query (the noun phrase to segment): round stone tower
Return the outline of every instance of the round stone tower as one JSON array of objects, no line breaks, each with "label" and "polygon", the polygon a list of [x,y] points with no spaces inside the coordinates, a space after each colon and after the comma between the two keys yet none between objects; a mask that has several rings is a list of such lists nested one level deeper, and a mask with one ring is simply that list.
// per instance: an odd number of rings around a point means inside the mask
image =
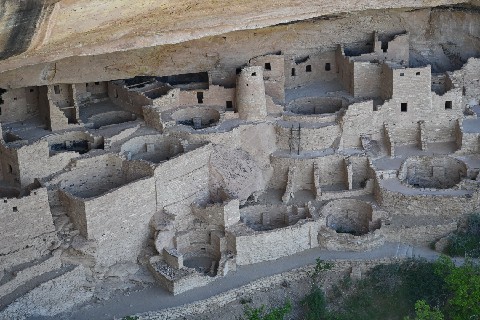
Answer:
[{"label": "round stone tower", "polygon": [[237,77],[236,96],[236,104],[240,119],[247,120],[259,120],[264,119],[267,115],[265,88],[263,77],[263,67],[257,66],[245,67]]}]

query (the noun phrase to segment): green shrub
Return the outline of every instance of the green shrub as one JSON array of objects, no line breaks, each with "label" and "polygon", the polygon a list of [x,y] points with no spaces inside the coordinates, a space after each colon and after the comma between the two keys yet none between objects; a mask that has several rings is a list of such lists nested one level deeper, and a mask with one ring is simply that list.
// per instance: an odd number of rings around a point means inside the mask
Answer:
[{"label": "green shrub", "polygon": [[328,313],[326,307],[327,305],[323,291],[317,285],[313,285],[309,294],[303,299],[301,303],[306,309],[306,313],[305,320],[320,320],[328,318]]},{"label": "green shrub", "polygon": [[437,260],[435,267],[436,273],[444,279],[449,292],[449,298],[445,307],[445,313],[450,319],[457,320],[463,320],[467,319],[476,320],[480,320],[480,265],[474,264],[471,260],[467,259],[463,265],[457,267],[449,257],[443,256]]},{"label": "green shrub", "polygon": [[400,320],[407,316],[415,316],[414,304],[419,300],[423,300],[432,305],[444,306],[447,298],[445,283],[441,277],[435,273],[434,264],[423,260],[407,260],[399,263],[379,265],[370,270],[363,279],[353,285],[353,292],[344,298],[334,317],[324,319],[355,320],[396,319]]},{"label": "green shrub", "polygon": [[[441,311],[436,308],[432,308],[424,301],[426,300],[418,300],[415,305],[415,316],[414,320],[444,320],[444,317]],[[412,318],[408,317],[407,317],[403,320],[409,320]]]},{"label": "green shrub", "polygon": [[453,256],[467,256],[476,258],[480,257],[480,213],[476,213],[470,215],[467,219],[466,226],[463,230],[459,230],[454,233],[449,237],[447,246],[444,253]]},{"label": "green shrub", "polygon": [[321,272],[331,270],[334,266],[335,265],[331,262],[328,262],[323,260],[319,258],[317,258],[316,261],[315,268],[311,276],[312,278],[316,278],[317,276],[321,274]]},{"label": "green shrub", "polygon": [[264,304],[258,308],[252,308],[247,306],[244,312],[244,316],[245,316],[247,320],[282,320],[291,312],[292,308],[291,302],[288,299],[284,304],[284,305],[277,308],[274,308],[266,312]]}]

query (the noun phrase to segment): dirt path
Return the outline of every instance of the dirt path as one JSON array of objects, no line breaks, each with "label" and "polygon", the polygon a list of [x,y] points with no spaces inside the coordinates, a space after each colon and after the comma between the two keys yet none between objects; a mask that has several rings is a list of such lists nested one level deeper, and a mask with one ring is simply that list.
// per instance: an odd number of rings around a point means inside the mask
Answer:
[{"label": "dirt path", "polygon": [[[316,258],[327,260],[343,259],[350,260],[366,260],[388,258],[422,257],[431,260],[435,260],[439,254],[426,248],[413,247],[404,244],[388,243],[376,249],[366,252],[339,252],[314,249],[308,250],[298,254],[273,261],[238,267],[236,272],[214,282],[209,286],[198,288],[176,296],[171,295],[163,289],[158,287],[152,287],[126,295],[120,294],[113,296],[110,300],[92,304],[68,314],[58,315],[54,319],[74,319],[81,320],[121,318],[125,316],[149,311],[153,311],[182,305],[211,297],[218,294],[241,286],[264,277],[288,271],[292,269],[315,263]],[[45,320],[54,318],[37,317],[36,320]]]}]

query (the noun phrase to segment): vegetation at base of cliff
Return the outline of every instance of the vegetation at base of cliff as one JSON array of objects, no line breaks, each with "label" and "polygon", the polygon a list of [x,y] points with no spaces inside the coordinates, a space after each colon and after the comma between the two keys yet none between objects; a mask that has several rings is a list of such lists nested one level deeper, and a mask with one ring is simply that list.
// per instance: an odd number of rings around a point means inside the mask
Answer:
[{"label": "vegetation at base of cliff", "polygon": [[377,319],[420,320],[459,320],[463,319],[480,320],[480,266],[468,258],[462,266],[456,266],[449,257],[443,256],[435,262],[430,262],[423,260],[409,260],[399,263],[376,266],[366,274],[364,278],[355,283],[346,279],[331,289],[327,297],[321,288],[315,283],[307,296],[303,299],[302,303],[305,308],[305,320],[373,320]]},{"label": "vegetation at base of cliff", "polygon": [[444,251],[445,254],[452,256],[466,256],[476,258],[480,258],[480,213],[475,213],[468,216],[465,227],[460,229],[452,234],[448,239],[448,243]]},{"label": "vegetation at base of cliff", "polygon": [[266,310],[266,307],[263,305],[258,308],[254,308],[247,306],[245,308],[244,315],[243,319],[250,320],[282,320],[291,312],[292,308],[291,302],[287,300],[282,306],[275,308],[271,308],[270,310]]}]

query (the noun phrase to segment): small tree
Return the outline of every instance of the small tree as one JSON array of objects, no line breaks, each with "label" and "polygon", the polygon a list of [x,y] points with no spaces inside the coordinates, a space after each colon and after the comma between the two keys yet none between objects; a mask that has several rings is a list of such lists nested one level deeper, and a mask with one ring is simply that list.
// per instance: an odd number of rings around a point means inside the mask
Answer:
[{"label": "small tree", "polygon": [[[441,311],[436,308],[432,308],[427,304],[425,300],[418,300],[415,304],[415,311],[416,315],[414,319],[415,320],[444,320],[444,317]],[[406,320],[410,320],[410,316],[403,319]]]},{"label": "small tree", "polygon": [[476,320],[480,319],[480,266],[473,263],[474,262],[467,258],[462,266],[457,267],[450,258],[446,256],[441,256],[436,263],[436,273],[443,277],[447,286],[451,293],[451,295],[447,302],[446,312],[452,320],[463,320],[467,319]]}]

